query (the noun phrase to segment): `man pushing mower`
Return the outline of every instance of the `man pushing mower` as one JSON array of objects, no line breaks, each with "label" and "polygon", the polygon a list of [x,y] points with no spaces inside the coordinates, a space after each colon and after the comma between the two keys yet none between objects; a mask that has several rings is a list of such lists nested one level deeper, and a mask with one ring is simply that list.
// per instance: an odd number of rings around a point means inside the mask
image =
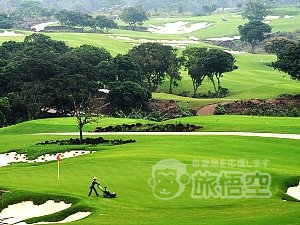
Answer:
[{"label": "man pushing mower", "polygon": [[90,190],[88,196],[90,196],[93,191],[95,192],[96,196],[100,196],[99,195],[95,187],[96,184],[99,188],[100,184],[97,180],[97,177],[93,177],[90,187]]},{"label": "man pushing mower", "polygon": [[90,186],[90,191],[88,195],[89,197],[93,191],[95,192],[96,196],[100,196],[99,195],[95,187],[96,184],[97,186],[103,193],[103,197],[106,198],[114,198],[118,195],[114,192],[110,192],[107,188],[107,187],[102,188],[100,184],[97,180],[97,177],[93,177],[93,179]]}]

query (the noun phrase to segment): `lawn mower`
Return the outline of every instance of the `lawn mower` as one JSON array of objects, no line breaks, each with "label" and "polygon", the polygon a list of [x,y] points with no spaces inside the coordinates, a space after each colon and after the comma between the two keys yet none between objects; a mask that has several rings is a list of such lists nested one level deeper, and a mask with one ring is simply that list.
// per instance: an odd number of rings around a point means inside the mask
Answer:
[{"label": "lawn mower", "polygon": [[103,192],[103,197],[106,198],[113,198],[117,197],[117,194],[115,192],[111,192],[106,188],[108,187],[104,187],[104,189],[100,186],[97,187]]}]

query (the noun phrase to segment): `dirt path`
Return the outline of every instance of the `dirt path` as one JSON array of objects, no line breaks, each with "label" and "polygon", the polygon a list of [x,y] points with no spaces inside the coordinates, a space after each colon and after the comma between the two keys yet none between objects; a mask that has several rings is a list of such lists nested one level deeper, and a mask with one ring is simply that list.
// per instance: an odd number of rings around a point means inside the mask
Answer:
[{"label": "dirt path", "polygon": [[204,115],[214,115],[215,110],[218,104],[210,104],[212,105],[207,105],[201,108],[197,111],[197,115],[199,116]]}]

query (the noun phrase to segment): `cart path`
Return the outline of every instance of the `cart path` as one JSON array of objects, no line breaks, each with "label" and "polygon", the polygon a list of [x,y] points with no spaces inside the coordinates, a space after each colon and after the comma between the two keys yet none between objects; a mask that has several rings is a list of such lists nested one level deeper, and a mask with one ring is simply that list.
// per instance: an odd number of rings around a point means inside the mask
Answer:
[{"label": "cart path", "polygon": [[[278,138],[289,139],[293,139],[300,140],[300,134],[293,134],[271,133],[266,133],[244,132],[83,132],[83,135],[92,136],[116,135],[166,135],[174,136],[178,135],[197,136],[197,135],[201,136],[205,136],[209,135],[214,136],[236,136],[257,137]],[[53,135],[78,136],[80,132],[65,132],[63,133],[43,133],[33,134],[36,135]]]}]

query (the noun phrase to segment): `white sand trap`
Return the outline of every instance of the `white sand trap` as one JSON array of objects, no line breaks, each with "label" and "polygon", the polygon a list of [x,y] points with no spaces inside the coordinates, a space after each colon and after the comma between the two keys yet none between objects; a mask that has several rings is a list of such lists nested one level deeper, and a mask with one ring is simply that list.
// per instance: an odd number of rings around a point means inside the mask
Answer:
[{"label": "white sand trap", "polygon": [[[131,43],[131,44],[135,46],[141,43],[146,43],[150,42],[159,43],[179,48],[186,48],[187,45],[192,44],[197,44],[199,43],[198,38],[194,37],[190,37],[190,39],[188,40],[160,40],[142,39],[134,39],[127,37],[121,36],[123,37],[117,36],[108,35],[108,38],[111,38],[121,40],[126,40],[135,41]],[[99,91],[103,90],[105,89],[99,89]]]},{"label": "white sand trap", "polygon": [[263,19],[269,20],[273,20],[278,19],[281,17],[279,16],[274,16],[268,15],[270,16],[267,16]]},{"label": "white sand trap", "polygon": [[31,27],[31,29],[33,29],[37,31],[37,32],[45,29],[45,27],[49,26],[49,25],[58,23],[58,21],[54,22],[48,22],[39,24]]},{"label": "white sand trap", "polygon": [[285,15],[284,18],[285,19],[293,18],[294,16]]},{"label": "white sand trap", "polygon": [[224,51],[229,53],[232,54],[243,54],[247,52],[238,51],[228,50],[224,50]]},{"label": "white sand trap", "polygon": [[5,37],[14,36],[25,36],[23,34],[15,33],[14,31],[10,31],[4,30],[4,32],[2,33],[0,33],[0,36],[7,36]]},{"label": "white sand trap", "polygon": [[198,38],[194,36],[190,36],[189,39],[195,41],[199,41],[199,38]]},{"label": "white sand trap", "polygon": [[107,37],[109,38],[121,40],[127,40],[131,41],[135,39],[129,37],[119,36],[108,35]]},{"label": "white sand trap", "polygon": [[287,190],[286,194],[298,200],[300,200],[300,183],[299,181],[299,185],[294,187],[289,187]]},{"label": "white sand trap", "polygon": [[53,154],[47,154],[40,156],[37,158],[33,160],[28,160],[27,156],[24,154],[19,154],[15,152],[0,154],[0,167],[5,166],[11,165],[13,163],[23,162],[32,163],[38,162],[55,161],[57,156],[57,154],[60,154],[60,159],[76,157],[81,155],[93,153],[94,152],[89,151],[85,151],[79,150],[78,151],[74,150],[68,152]]},{"label": "white sand trap", "polygon": [[148,31],[152,33],[163,34],[181,34],[193,32],[198,30],[206,28],[212,25],[212,23],[203,22],[199,23],[192,24],[188,22],[185,22],[180,21],[172,23],[167,23],[163,26],[161,26],[149,25]]},{"label": "white sand trap", "polygon": [[[32,201],[27,201],[11,205],[4,209],[0,214],[0,218],[2,219],[1,224],[9,224],[22,225],[26,225],[26,223],[21,221],[31,218],[43,216],[52,214],[69,208],[73,204],[67,204],[62,201],[58,202],[54,202],[53,200],[49,200],[43,204],[39,205],[34,205]],[[65,218],[64,220],[56,222],[44,222],[34,223],[37,224],[60,223],[65,223],[74,221],[79,220],[88,216],[92,213],[90,212],[77,212]]]},{"label": "white sand trap", "polygon": [[34,205],[32,201],[27,201],[11,205],[4,209],[0,214],[0,218],[2,218],[2,223],[5,224],[15,224],[19,222],[30,218],[42,216],[52,214],[68,208],[71,207],[71,204],[67,204],[63,202],[55,202],[52,200],[50,200],[41,205]]},{"label": "white sand trap", "polygon": [[227,37],[213,38],[209,38],[205,40],[212,41],[226,41],[239,40],[240,38],[240,36],[235,36],[233,37]]}]

